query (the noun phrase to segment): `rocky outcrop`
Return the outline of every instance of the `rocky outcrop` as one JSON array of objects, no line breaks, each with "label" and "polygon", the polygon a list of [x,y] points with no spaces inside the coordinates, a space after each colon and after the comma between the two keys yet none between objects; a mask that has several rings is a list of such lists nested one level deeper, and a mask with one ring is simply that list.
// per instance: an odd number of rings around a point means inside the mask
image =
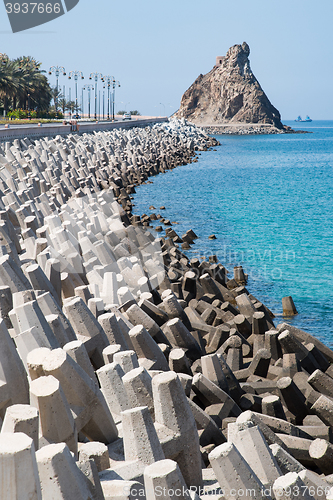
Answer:
[{"label": "rocky outcrop", "polygon": [[183,95],[180,108],[176,114],[177,118],[185,118],[196,124],[203,125],[213,125],[230,122],[247,123],[260,123],[271,124],[278,128],[282,128],[280,113],[271,103],[251,70],[249,58],[250,48],[245,41],[242,45],[234,45],[228,51],[225,57],[217,58],[217,63],[211,71],[205,75],[201,74]]}]

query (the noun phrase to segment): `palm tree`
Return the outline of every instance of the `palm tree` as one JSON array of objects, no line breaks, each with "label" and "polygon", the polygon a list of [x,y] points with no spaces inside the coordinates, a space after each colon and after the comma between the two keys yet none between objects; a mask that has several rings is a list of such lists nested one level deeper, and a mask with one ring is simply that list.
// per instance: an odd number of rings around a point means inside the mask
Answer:
[{"label": "palm tree", "polygon": [[60,103],[64,96],[63,95],[60,89],[55,86],[51,89],[52,98],[54,102],[54,108],[57,113],[58,110],[58,106],[59,108]]},{"label": "palm tree", "polygon": [[29,101],[31,109],[44,110],[48,110],[52,97],[52,92],[50,86],[46,77],[41,69],[41,63],[37,62],[34,58],[25,56],[11,60],[4,54],[0,54],[0,98],[3,103],[4,108],[6,113],[9,104],[15,109],[18,105],[22,108],[27,109]]},{"label": "palm tree", "polygon": [[17,73],[17,69],[14,63],[10,60],[6,54],[1,54],[0,61],[0,96],[5,112],[7,111],[8,107],[8,100],[12,98],[19,89],[19,81]]}]

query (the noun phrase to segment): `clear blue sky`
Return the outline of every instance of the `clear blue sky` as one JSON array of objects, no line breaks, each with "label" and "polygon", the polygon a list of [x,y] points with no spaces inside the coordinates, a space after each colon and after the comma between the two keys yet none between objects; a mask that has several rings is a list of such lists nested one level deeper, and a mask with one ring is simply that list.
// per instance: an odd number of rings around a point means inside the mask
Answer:
[{"label": "clear blue sky", "polygon": [[[12,58],[23,55],[31,55],[43,63],[43,68],[47,70],[53,65],[63,65],[67,70],[82,70],[87,84],[90,72],[99,72],[115,76],[121,83],[121,88],[117,90],[116,111],[127,103],[127,110],[138,109],[142,114],[155,115],[163,113],[170,114],[178,108],[182,94],[200,73],[206,73],[214,66],[216,55],[224,55],[230,46],[245,41],[249,44],[251,50],[250,59],[253,71],[274,106],[278,108],[285,121],[307,113],[314,119],[333,119],[332,83],[333,79],[333,63],[332,59],[333,35],[332,25],[333,7],[332,0],[227,0],[153,0],[81,0],[75,8],[61,17],[42,26],[20,33],[12,34],[3,3],[0,4],[0,51],[5,52]],[[59,83],[68,89],[69,80],[63,76]],[[55,85],[55,79],[52,75],[50,82]]]}]

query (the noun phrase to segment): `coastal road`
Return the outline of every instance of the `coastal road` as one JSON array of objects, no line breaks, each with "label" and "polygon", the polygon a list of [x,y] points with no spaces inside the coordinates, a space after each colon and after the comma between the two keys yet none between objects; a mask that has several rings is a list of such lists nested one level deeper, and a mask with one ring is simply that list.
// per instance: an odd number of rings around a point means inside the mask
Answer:
[{"label": "coastal road", "polygon": [[63,122],[49,123],[43,123],[42,125],[34,124],[15,125],[14,122],[9,122],[9,128],[5,128],[5,125],[0,125],[0,141],[6,141],[28,137],[35,138],[45,136],[67,135],[74,132],[87,133],[96,131],[111,130],[115,128],[129,128],[137,126],[144,126],[150,124],[158,123],[167,121],[168,117],[147,117],[139,116],[128,120],[116,119],[114,122],[110,121],[78,121],[76,126],[72,127],[66,120],[67,124],[65,126]]},{"label": "coastal road", "polygon": [[[113,122],[110,120],[99,120],[98,123],[111,124],[115,122],[124,122],[124,123],[137,121],[141,119],[155,119],[161,117],[141,116],[136,116],[129,120],[123,120],[122,117],[115,117],[115,121]],[[15,124],[15,120],[11,121],[7,121],[11,129],[24,128],[38,128],[38,123]],[[95,121],[89,120],[79,120],[78,123],[80,125],[96,123]],[[61,121],[52,123],[52,126],[56,126],[60,127],[63,126],[63,121],[59,122]],[[0,124],[0,130],[5,129],[5,124]],[[45,123],[41,126],[50,125]],[[70,121],[66,119],[65,121]]]}]

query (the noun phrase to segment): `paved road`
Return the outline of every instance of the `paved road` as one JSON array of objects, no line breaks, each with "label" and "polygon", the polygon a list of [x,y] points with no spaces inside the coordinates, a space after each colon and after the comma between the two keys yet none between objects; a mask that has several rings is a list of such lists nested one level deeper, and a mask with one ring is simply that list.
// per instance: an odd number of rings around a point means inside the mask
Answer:
[{"label": "paved road", "polygon": [[[25,124],[15,124],[15,121],[10,121],[8,122],[9,124],[11,129],[15,129],[20,128],[20,129],[29,128],[38,128],[38,124],[33,123]],[[63,126],[63,122],[55,122],[53,123],[43,123],[43,126],[51,125],[57,127]],[[94,123],[93,121],[78,121],[78,124],[89,124]],[[101,123],[112,123],[112,121],[102,121],[102,120],[98,122]],[[0,124],[0,130],[5,128],[5,124]],[[117,121],[123,121],[125,120],[119,119],[114,120]]]},{"label": "paved road", "polygon": [[[10,128],[13,129],[21,128],[19,129],[30,128],[38,128],[38,124],[33,123],[21,124],[15,124],[15,121],[9,121]],[[131,122],[142,119],[155,118],[160,118],[162,117],[140,116],[132,116]],[[46,123],[43,123],[43,126],[47,126],[49,125],[57,127],[63,126],[63,122]],[[94,121],[88,120],[79,120],[78,123],[79,125],[90,124],[94,123]],[[122,122],[126,123],[130,120],[123,120],[122,117],[115,117],[115,122]],[[103,120],[99,120],[99,122],[104,124],[109,123],[114,123],[111,121]],[[0,130],[5,129],[5,125],[0,123]],[[67,121],[68,124],[68,120]]]}]

